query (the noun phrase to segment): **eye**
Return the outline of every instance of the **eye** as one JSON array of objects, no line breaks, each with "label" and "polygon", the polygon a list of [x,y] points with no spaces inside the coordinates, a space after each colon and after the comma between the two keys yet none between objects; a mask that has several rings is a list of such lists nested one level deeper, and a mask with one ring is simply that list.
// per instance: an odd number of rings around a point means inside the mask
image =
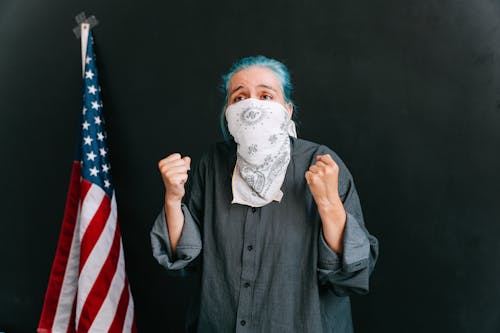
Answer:
[{"label": "eye", "polygon": [[245,98],[242,96],[238,96],[233,99],[233,103],[235,103],[243,100]]},{"label": "eye", "polygon": [[274,97],[268,94],[263,94],[261,98],[265,100],[272,100],[273,98]]}]

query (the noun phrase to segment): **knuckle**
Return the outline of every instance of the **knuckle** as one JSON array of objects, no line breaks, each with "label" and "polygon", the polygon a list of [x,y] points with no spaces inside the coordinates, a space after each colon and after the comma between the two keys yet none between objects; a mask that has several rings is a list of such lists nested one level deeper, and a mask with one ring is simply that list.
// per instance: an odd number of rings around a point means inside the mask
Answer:
[{"label": "knuckle", "polygon": [[174,153],[168,156],[170,157],[170,158],[174,160],[180,159],[181,157],[182,156],[178,153]]}]

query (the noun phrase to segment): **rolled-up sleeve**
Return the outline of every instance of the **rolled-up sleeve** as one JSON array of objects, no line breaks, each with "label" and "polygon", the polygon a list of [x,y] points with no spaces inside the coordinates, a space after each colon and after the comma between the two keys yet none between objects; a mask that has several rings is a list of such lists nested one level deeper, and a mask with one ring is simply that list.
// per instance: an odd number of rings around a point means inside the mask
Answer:
[{"label": "rolled-up sleeve", "polygon": [[162,209],[156,220],[150,233],[153,255],[160,264],[170,271],[174,271],[181,276],[187,273],[186,269],[199,255],[202,249],[202,242],[199,228],[186,205],[182,204],[181,208],[184,215],[184,223],[180,238],[176,248],[176,254],[174,255],[171,247],[168,229],[166,221],[164,209]]},{"label": "rolled-up sleeve", "polygon": [[333,251],[328,245],[324,237],[322,227],[320,230],[318,244],[318,276],[320,284],[326,285],[332,289],[334,293],[340,296],[344,296],[352,294],[366,294],[369,290],[369,279],[378,257],[378,242],[377,238],[370,234],[366,228],[363,220],[363,216],[359,199],[352,177],[346,167],[340,162],[344,169],[344,173],[346,180],[341,187],[340,195],[346,212],[346,222],[343,234],[343,248],[341,256]]},{"label": "rolled-up sleeve", "polygon": [[322,229],[320,233],[318,261],[318,272],[321,284],[328,284],[337,295],[346,295],[355,293],[360,294],[366,294],[369,290],[369,275],[371,272],[370,266],[371,254],[370,256],[371,247],[370,240],[352,214],[347,213],[347,218],[343,236],[343,252],[340,256],[329,247],[324,237]]},{"label": "rolled-up sleeve", "polygon": [[201,256],[202,247],[201,224],[203,213],[203,208],[204,198],[203,194],[205,173],[208,169],[206,166],[208,154],[205,154],[193,168],[193,174],[190,174],[186,186],[186,194],[181,205],[182,212],[184,216],[184,225],[174,254],[172,250],[164,208],[162,208],[154,223],[150,233],[153,256],[160,264],[166,268],[170,275],[179,276],[187,276],[189,272],[198,268],[200,260],[195,260]]}]

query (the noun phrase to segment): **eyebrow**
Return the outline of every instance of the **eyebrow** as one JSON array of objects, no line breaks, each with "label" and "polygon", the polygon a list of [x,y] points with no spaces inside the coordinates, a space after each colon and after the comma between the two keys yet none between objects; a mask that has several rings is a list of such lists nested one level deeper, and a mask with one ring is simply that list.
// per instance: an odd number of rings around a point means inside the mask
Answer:
[{"label": "eyebrow", "polygon": [[[257,87],[263,87],[271,90],[275,92],[278,92],[274,88],[268,85],[264,84],[259,84],[261,85],[257,85]],[[237,87],[230,92],[229,96],[233,95],[235,92],[243,88],[243,85],[241,85]]]}]

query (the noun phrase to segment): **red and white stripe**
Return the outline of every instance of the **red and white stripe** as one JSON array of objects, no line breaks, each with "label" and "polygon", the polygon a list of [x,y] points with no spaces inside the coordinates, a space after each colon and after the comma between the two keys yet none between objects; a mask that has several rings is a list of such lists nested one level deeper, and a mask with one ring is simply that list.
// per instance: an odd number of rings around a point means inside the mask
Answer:
[{"label": "red and white stripe", "polygon": [[80,163],[74,162],[62,229],[45,299],[44,306],[37,333],[73,333],[94,332],[127,333],[136,332],[133,301],[125,271],[124,254],[118,222],[115,195],[111,198],[98,186],[80,178]]}]

